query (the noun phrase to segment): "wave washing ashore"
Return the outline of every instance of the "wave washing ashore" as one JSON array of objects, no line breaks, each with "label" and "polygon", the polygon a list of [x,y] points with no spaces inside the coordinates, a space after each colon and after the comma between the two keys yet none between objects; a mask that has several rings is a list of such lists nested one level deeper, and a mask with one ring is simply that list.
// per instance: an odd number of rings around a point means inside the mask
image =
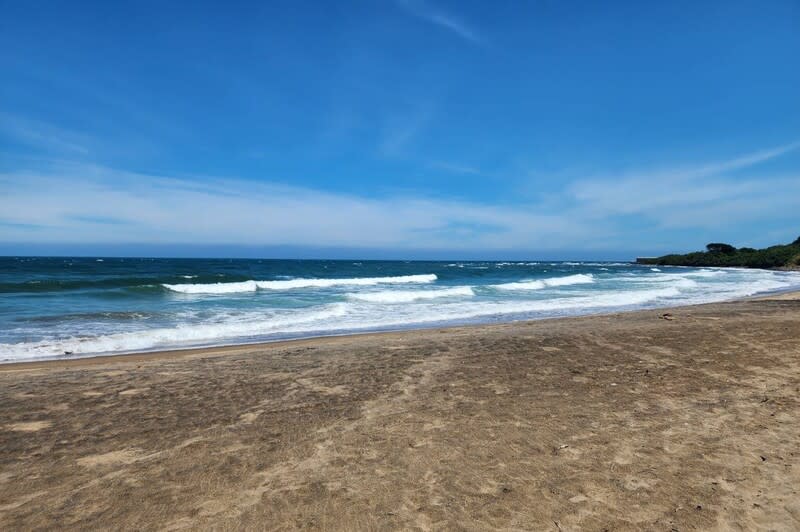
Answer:
[{"label": "wave washing ashore", "polygon": [[712,302],[780,290],[800,289],[800,273],[763,270],[653,267],[622,263],[588,262],[432,262],[364,261],[42,258],[0,258],[0,360],[5,362],[230,344],[356,332],[530,319]]}]

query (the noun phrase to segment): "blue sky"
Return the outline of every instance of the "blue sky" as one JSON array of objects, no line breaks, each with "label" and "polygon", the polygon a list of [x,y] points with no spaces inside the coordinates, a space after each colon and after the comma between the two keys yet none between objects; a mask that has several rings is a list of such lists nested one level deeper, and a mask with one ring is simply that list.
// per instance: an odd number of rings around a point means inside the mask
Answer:
[{"label": "blue sky", "polygon": [[615,258],[699,248],[711,240],[756,246],[794,240],[800,233],[800,5],[795,1],[646,2],[359,0],[336,2],[61,2],[7,1],[0,4],[0,253],[42,253],[276,256]]}]

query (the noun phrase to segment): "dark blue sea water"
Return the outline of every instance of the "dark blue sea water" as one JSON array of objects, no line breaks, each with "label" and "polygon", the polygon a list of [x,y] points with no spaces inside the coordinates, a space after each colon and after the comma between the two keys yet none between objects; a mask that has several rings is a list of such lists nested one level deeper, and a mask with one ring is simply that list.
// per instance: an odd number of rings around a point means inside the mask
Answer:
[{"label": "dark blue sea water", "polygon": [[106,258],[0,258],[0,361],[82,356],[196,346],[206,346],[373,330],[384,330],[550,317],[723,300],[768,291],[800,287],[800,274],[759,270],[655,268],[624,263],[580,262],[435,262]]}]

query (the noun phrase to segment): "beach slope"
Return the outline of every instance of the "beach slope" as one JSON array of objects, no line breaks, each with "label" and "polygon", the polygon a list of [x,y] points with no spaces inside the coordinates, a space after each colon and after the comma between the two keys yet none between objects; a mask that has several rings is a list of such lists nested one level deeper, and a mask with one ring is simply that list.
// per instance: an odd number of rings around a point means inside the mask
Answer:
[{"label": "beach slope", "polygon": [[319,339],[256,346],[0,366],[0,529],[322,529],[327,530],[442,529],[629,530],[800,529],[800,301],[795,295],[734,302],[664,310],[497,325]]}]

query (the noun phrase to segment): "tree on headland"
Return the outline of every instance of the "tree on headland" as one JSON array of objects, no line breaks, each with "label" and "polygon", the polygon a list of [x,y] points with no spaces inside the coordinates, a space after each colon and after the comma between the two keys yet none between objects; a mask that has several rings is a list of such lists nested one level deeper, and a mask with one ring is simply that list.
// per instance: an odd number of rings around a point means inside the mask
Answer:
[{"label": "tree on headland", "polygon": [[711,253],[719,253],[730,254],[735,253],[737,249],[733,246],[725,243],[710,243],[706,245],[707,251]]},{"label": "tree on headland", "polygon": [[718,242],[708,244],[705,251],[701,251],[684,254],[672,254],[654,258],[641,258],[636,261],[642,264],[704,267],[708,266],[717,267],[725,266],[759,268],[800,268],[800,237],[793,242],[785,245],[776,245],[761,249],[746,247],[738,249],[732,245]]}]

